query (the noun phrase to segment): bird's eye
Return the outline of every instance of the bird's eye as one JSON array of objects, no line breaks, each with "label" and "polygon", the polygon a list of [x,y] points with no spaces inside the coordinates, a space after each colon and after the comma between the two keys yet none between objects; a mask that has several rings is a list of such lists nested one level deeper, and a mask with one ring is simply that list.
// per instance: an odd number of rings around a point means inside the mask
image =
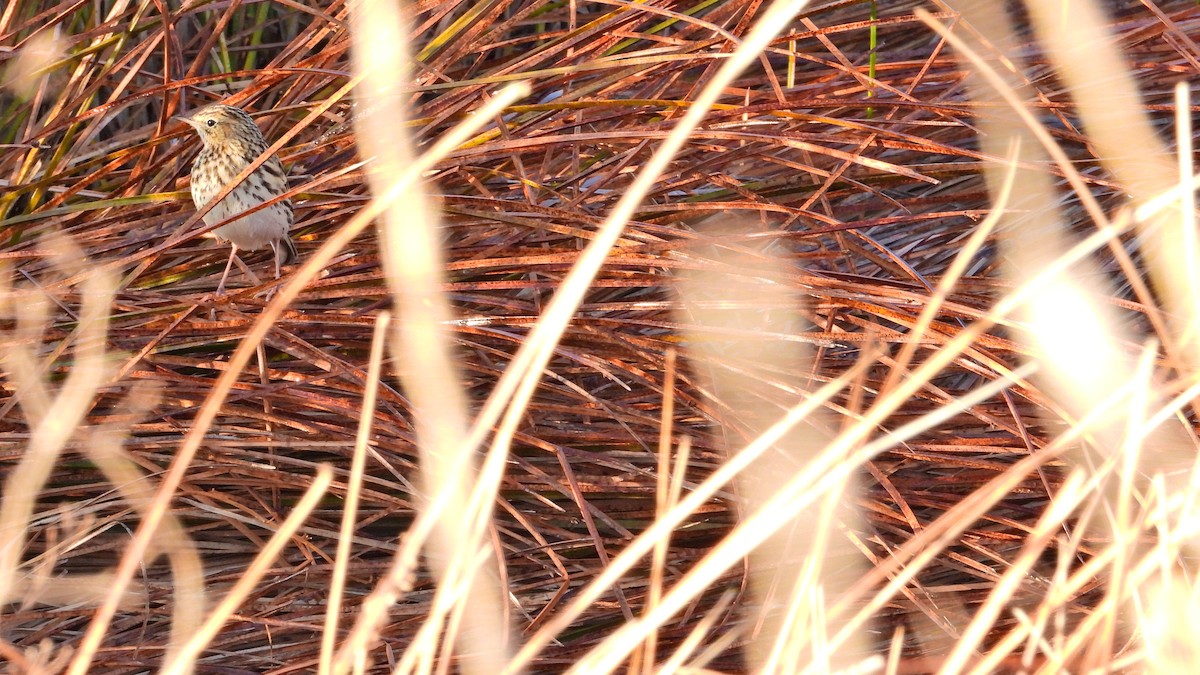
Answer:
[{"label": "bird's eye", "polygon": [[206,121],[206,125],[211,128],[216,126],[216,120],[214,119],[209,119]]}]

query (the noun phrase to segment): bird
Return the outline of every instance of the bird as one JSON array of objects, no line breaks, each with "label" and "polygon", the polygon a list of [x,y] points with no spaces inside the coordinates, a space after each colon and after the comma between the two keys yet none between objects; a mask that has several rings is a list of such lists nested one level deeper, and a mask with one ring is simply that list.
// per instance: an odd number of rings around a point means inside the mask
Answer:
[{"label": "bird", "polygon": [[[189,117],[176,117],[197,131],[203,146],[191,166],[191,195],[197,208],[203,208],[243,170],[267,150],[269,145],[250,115],[238,107],[217,103],[201,108]],[[239,250],[257,251],[268,245],[274,253],[275,279],[281,278],[281,265],[296,261],[298,254],[289,233],[295,218],[291,200],[282,200],[266,208],[234,220],[214,230],[216,237],[231,243],[232,249],[217,289],[217,295],[223,294],[227,278]],[[273,155],[204,216],[204,222],[210,225],[228,220],[287,191],[287,182],[283,167],[277,155]]]}]

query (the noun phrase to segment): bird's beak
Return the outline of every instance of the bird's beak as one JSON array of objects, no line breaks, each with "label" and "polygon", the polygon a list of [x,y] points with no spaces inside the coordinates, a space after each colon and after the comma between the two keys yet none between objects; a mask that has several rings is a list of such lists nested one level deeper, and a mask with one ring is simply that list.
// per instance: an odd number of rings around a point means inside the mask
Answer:
[{"label": "bird's beak", "polygon": [[190,126],[194,129],[199,130],[198,123],[188,117],[180,116],[174,116],[170,119],[179,121],[185,123]]}]

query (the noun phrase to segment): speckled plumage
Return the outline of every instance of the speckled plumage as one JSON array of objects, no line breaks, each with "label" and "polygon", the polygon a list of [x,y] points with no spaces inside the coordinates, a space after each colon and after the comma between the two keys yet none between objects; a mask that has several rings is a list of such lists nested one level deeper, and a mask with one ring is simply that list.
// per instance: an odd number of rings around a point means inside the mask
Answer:
[{"label": "speckled plumage", "polygon": [[[189,118],[180,118],[197,131],[204,146],[193,163],[191,174],[191,189],[193,200],[198,208],[206,204],[221,191],[246,167],[270,147],[251,117],[241,109],[221,104],[213,104],[199,110]],[[284,200],[271,206],[233,221],[214,230],[214,234],[232,244],[233,250],[218,288],[221,293],[234,257],[239,249],[255,251],[268,246],[274,251],[276,278],[280,273],[280,266],[296,259],[297,253],[289,234],[294,215],[291,201]],[[204,216],[206,225],[221,222],[285,192],[287,188],[286,176],[278,156],[273,155]]]}]

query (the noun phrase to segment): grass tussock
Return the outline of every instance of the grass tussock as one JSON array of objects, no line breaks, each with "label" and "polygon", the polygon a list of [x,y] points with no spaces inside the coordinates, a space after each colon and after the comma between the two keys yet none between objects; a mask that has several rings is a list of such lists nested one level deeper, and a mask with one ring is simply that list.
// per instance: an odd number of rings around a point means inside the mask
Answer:
[{"label": "grass tussock", "polygon": [[[62,4],[24,0],[0,8],[0,387],[0,656],[12,672],[893,672],[1188,671],[1198,661],[1186,632],[1194,606],[1197,281],[1189,97],[1176,83],[1193,70],[1200,13],[1191,2],[998,11],[987,3],[610,3],[359,3]],[[250,110],[290,171],[300,262],[274,281],[267,256],[248,254],[223,297],[213,294],[227,253],[194,212],[186,180],[196,138],[172,117],[219,99]]]}]

